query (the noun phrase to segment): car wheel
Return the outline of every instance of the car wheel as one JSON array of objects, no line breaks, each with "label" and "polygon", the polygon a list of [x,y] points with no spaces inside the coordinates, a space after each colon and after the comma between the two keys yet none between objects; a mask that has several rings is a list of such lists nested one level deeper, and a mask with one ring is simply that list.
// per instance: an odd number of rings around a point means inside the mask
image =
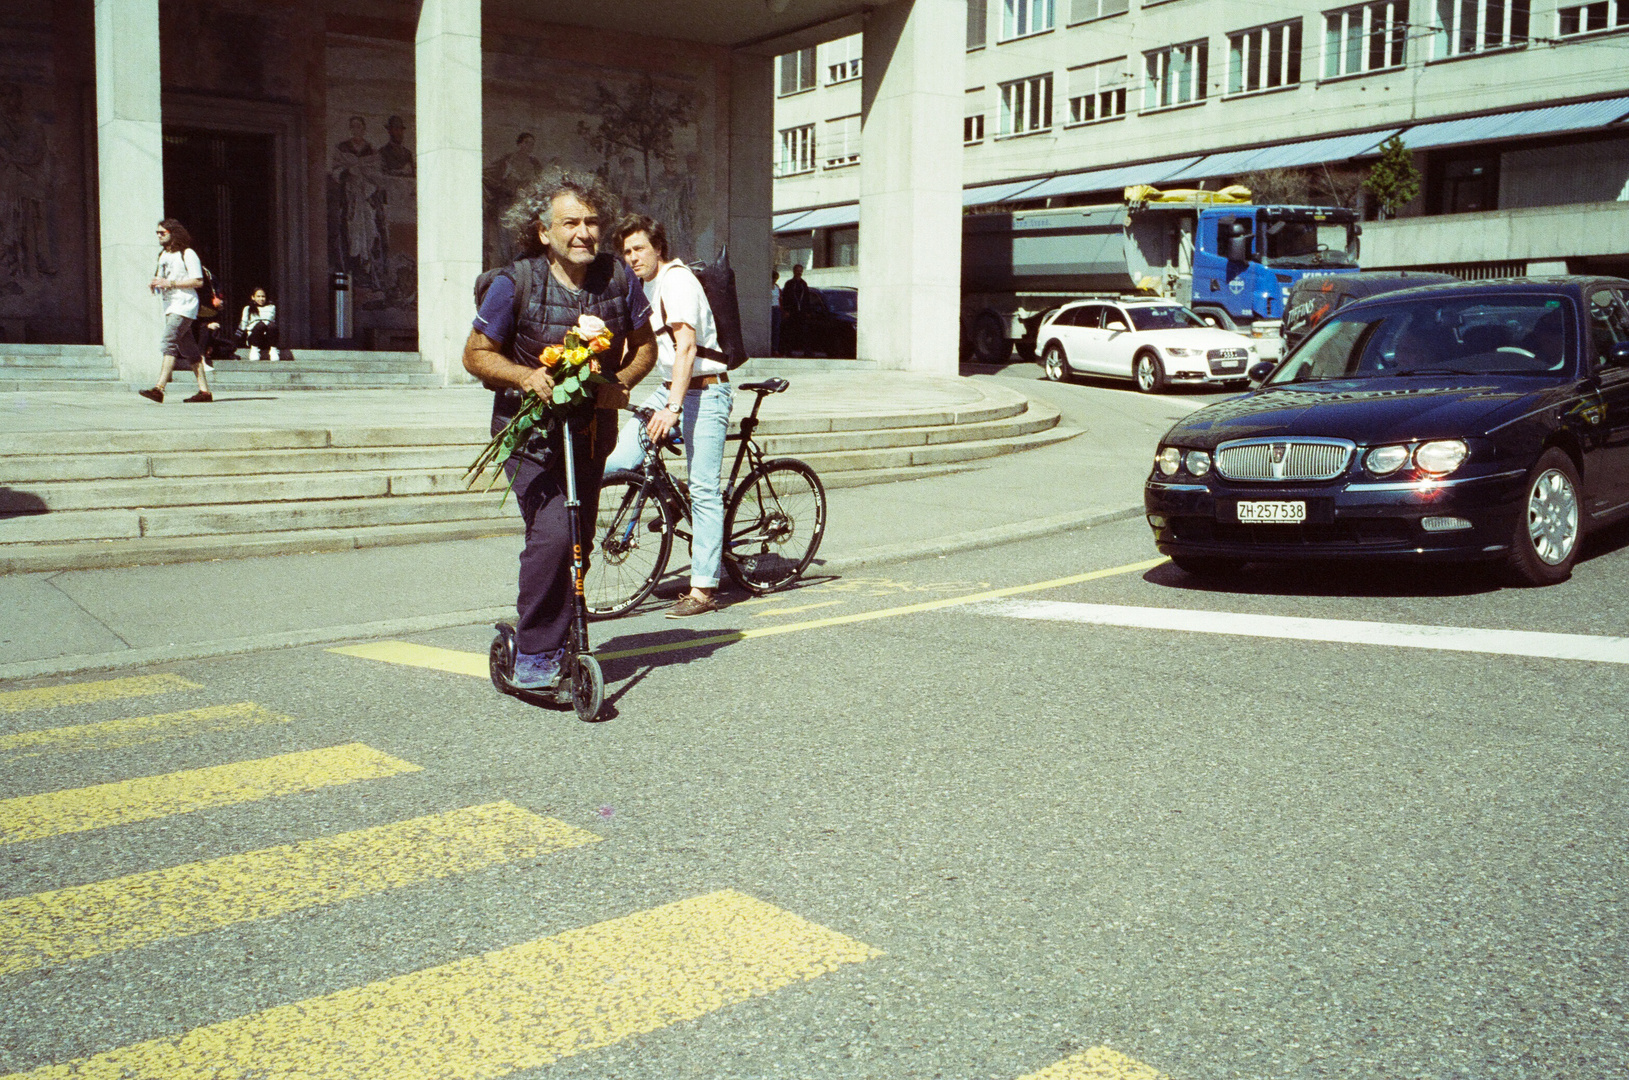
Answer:
[{"label": "car wheel", "polygon": [[1207,578],[1228,577],[1236,574],[1244,567],[1244,560],[1207,556],[1173,555],[1170,560],[1181,570],[1196,577]]},{"label": "car wheel", "polygon": [[1582,535],[1578,476],[1572,459],[1560,449],[1553,447],[1544,452],[1528,474],[1525,490],[1524,511],[1516,524],[1511,543],[1511,552],[1503,567],[1506,579],[1516,585],[1544,586],[1559,583],[1570,576]]},{"label": "car wheel", "polygon": [[1046,378],[1055,382],[1070,382],[1070,370],[1064,350],[1059,343],[1053,342],[1047,346],[1043,359],[1043,367]]},{"label": "car wheel", "polygon": [[1134,361],[1134,372],[1137,386],[1142,392],[1151,394],[1164,392],[1166,385],[1165,375],[1161,361],[1151,350],[1138,353]]},{"label": "car wheel", "polygon": [[1000,319],[993,314],[985,313],[975,321],[973,335],[973,350],[975,358],[980,362],[991,364],[1002,364],[1007,362],[1010,357],[1012,344]]}]

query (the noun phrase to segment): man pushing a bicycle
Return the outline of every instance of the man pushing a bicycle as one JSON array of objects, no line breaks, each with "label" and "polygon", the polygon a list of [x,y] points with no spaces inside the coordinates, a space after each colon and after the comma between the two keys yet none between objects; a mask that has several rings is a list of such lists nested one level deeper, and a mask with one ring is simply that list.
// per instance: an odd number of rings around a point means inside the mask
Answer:
[{"label": "man pushing a bicycle", "polygon": [[[551,170],[521,192],[504,221],[514,231],[521,258],[490,277],[463,354],[464,368],[496,392],[491,429],[495,436],[516,415],[529,391],[549,398],[555,387],[540,358],[549,347],[559,345],[586,318],[599,320],[613,335],[611,347],[600,357],[602,372],[613,379],[570,417],[583,536],[591,536],[604,463],[617,438],[616,409],[627,404],[629,391],[655,364],[656,350],[642,285],[612,254],[599,252],[603,224],[616,200],[593,179]],[[525,691],[556,686],[574,611],[574,584],[560,425],[556,423],[528,458],[512,457],[506,464],[526,526],[526,542],[520,557],[514,686]]]}]

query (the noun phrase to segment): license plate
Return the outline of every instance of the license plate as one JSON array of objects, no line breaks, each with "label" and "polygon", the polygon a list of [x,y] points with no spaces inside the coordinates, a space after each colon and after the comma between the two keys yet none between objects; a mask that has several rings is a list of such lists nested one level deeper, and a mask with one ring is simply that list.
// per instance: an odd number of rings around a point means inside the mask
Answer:
[{"label": "license plate", "polygon": [[1306,503],[1302,501],[1239,501],[1237,505],[1237,520],[1241,522],[1260,523],[1299,523],[1306,520]]}]

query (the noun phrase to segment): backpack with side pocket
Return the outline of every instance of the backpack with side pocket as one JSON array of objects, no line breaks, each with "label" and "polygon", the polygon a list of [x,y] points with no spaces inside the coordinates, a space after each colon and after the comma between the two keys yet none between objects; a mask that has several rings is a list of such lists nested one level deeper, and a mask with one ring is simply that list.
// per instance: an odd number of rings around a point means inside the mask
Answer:
[{"label": "backpack with side pocket", "polygon": [[203,266],[200,262],[202,284],[195,289],[199,304],[198,318],[202,320],[218,316],[225,305],[225,301],[218,289],[217,284],[208,268]]}]

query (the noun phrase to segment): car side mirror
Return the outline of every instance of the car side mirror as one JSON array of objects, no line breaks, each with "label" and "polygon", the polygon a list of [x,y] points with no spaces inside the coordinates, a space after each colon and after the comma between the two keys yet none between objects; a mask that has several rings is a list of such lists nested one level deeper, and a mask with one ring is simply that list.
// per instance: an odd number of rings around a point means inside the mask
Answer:
[{"label": "car side mirror", "polygon": [[1614,342],[1607,348],[1606,366],[1629,366],[1629,342]]},{"label": "car side mirror", "polygon": [[1250,386],[1254,388],[1262,385],[1275,368],[1277,363],[1271,361],[1262,361],[1249,368],[1247,375]]},{"label": "car side mirror", "polygon": [[1205,324],[1210,327],[1215,328],[1219,326],[1218,320],[1213,316],[1206,315],[1201,317]]},{"label": "car side mirror", "polygon": [[1125,323],[1118,321],[1114,321],[1107,324],[1106,329],[1112,332],[1125,332],[1129,329]]}]

